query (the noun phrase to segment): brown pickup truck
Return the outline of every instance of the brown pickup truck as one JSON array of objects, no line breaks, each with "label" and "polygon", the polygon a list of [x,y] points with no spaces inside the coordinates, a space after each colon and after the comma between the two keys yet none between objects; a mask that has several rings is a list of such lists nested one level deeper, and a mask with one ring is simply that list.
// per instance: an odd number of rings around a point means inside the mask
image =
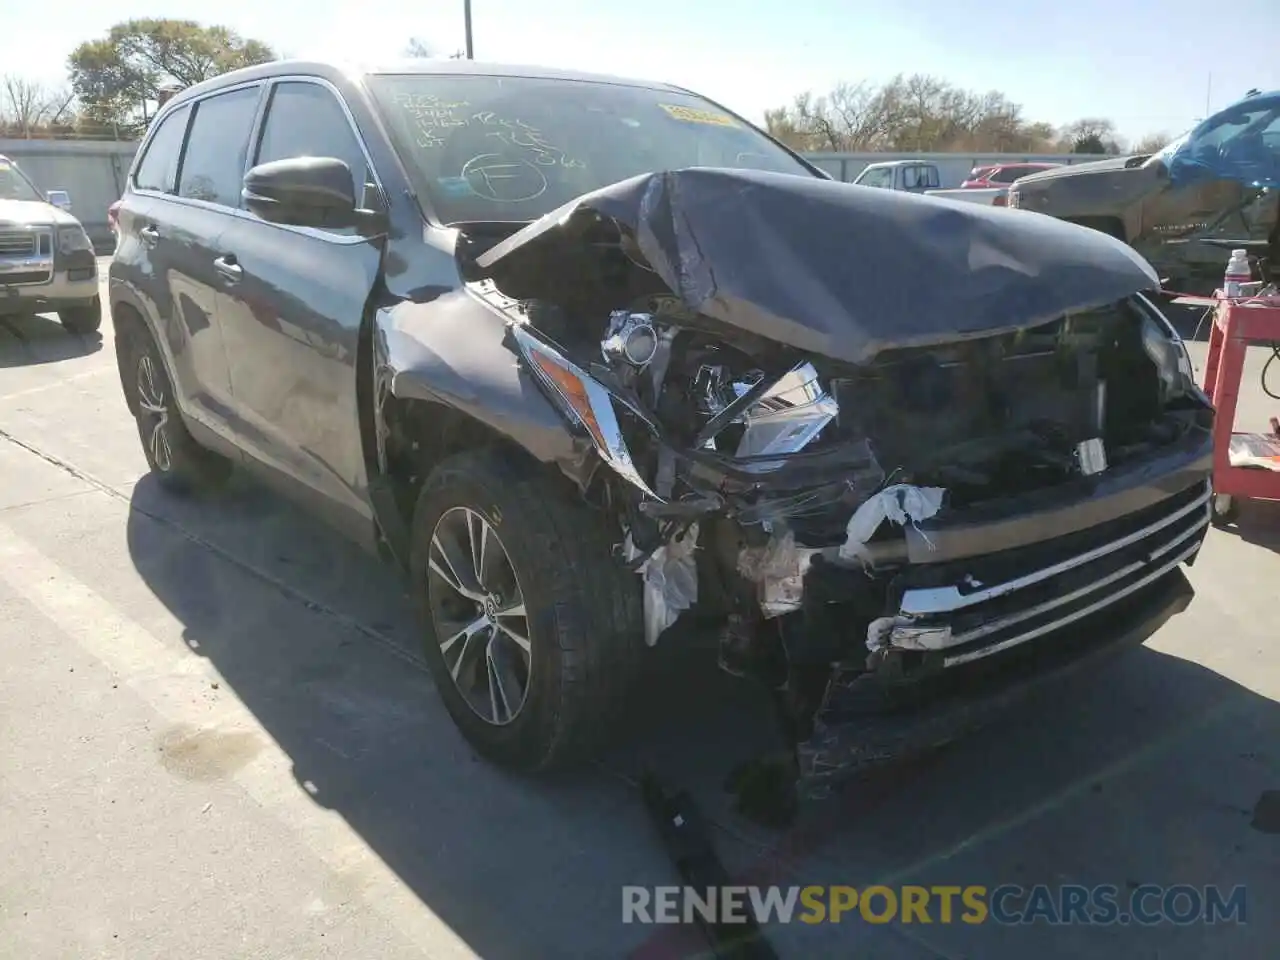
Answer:
[{"label": "brown pickup truck", "polygon": [[1010,188],[1008,205],[1088,226],[1124,241],[1152,263],[1168,287],[1202,292],[1220,282],[1228,253],[1221,246],[1199,242],[1208,239],[1265,239],[1276,234],[1280,203],[1280,91],[1247,98],[1212,116],[1155,154],[1123,157],[1051,170],[1021,178]]}]

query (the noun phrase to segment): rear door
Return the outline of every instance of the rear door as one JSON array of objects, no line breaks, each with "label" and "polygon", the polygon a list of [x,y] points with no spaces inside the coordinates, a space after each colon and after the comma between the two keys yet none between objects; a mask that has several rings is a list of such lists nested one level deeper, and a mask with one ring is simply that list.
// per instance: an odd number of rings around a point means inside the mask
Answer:
[{"label": "rear door", "polygon": [[[168,189],[156,190],[132,215],[128,230],[146,253],[149,291],[156,305],[159,335],[164,338],[188,413],[228,439],[236,440],[228,359],[218,323],[218,298],[223,279],[218,270],[219,241],[234,221],[245,149],[258,107],[260,86],[253,85],[214,95],[184,107],[164,121],[190,116],[175,182]],[[139,186],[160,187],[159,181],[149,181],[148,157],[144,157],[138,171]],[[168,131],[158,129],[155,140],[168,139]]]},{"label": "rear door", "polygon": [[[369,518],[357,406],[356,367],[360,325],[381,264],[381,243],[358,235],[354,229],[325,230],[268,223],[246,214],[222,240],[226,255],[234,262],[237,278],[219,305],[229,355],[236,409],[253,431],[256,457],[331,501]],[[299,77],[274,81],[249,165],[299,156],[337,157],[352,169],[356,197],[367,208],[382,206],[381,194],[359,134],[337,90],[319,79]]]},{"label": "rear door", "polygon": [[225,356],[213,320],[215,295],[207,270],[202,271],[188,251],[193,234],[210,227],[204,216],[175,201],[181,158],[193,107],[187,103],[164,116],[146,143],[119,211],[119,231],[112,271],[113,278],[131,290],[130,300],[147,314],[146,320],[166,357],[183,413],[226,437],[225,403],[229,400],[229,383]]}]

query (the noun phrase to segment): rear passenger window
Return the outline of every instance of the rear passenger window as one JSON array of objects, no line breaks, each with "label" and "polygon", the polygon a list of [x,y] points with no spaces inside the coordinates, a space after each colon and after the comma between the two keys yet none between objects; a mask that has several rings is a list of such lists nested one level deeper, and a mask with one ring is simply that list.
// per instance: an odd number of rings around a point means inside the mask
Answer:
[{"label": "rear passenger window", "polygon": [[161,121],[149,143],[135,174],[134,182],[137,188],[171,193],[175,188],[179,157],[190,111],[189,107],[184,105],[170,113]]},{"label": "rear passenger window", "polygon": [[364,193],[370,174],[364,155],[343,108],[332,92],[319,84],[304,82],[283,82],[275,85],[266,116],[255,165],[277,160],[300,157],[328,157],[343,160],[352,170],[354,195],[358,206],[365,206]]},{"label": "rear passenger window", "polygon": [[259,97],[259,88],[253,87],[214,96],[198,102],[182,165],[178,193],[183,197],[207,201],[234,208],[239,207],[245,156]]}]

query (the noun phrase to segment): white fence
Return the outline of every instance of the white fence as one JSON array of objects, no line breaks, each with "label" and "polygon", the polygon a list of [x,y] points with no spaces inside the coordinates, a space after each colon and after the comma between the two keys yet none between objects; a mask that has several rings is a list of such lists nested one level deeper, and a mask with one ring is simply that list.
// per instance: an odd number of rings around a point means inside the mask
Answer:
[{"label": "white fence", "polygon": [[111,237],[107,222],[107,209],[122,193],[127,173],[137,147],[137,143],[109,141],[21,139],[0,139],[0,154],[14,161],[41,191],[66,190],[71,197],[71,211],[81,221],[97,245],[110,249]]},{"label": "white fence", "polygon": [[806,153],[805,158],[838,180],[850,182],[870,163],[900,160],[920,160],[935,163],[939,169],[942,188],[956,188],[973,168],[980,165],[1020,162],[1083,163],[1108,158],[1104,155],[1076,154],[947,153]]},{"label": "white fence", "polygon": [[[15,161],[41,190],[65,189],[71,196],[72,212],[80,219],[95,241],[109,245],[110,237],[106,217],[107,207],[120,196],[137,144],[132,142],[101,141],[0,139],[0,153]],[[809,153],[805,157],[840,181],[850,182],[870,163],[904,159],[917,159],[932,162],[938,166],[943,187],[957,187],[973,167],[983,164],[1024,161],[1069,163],[1081,163],[1104,158],[1100,156],[1080,154],[848,153]]]}]

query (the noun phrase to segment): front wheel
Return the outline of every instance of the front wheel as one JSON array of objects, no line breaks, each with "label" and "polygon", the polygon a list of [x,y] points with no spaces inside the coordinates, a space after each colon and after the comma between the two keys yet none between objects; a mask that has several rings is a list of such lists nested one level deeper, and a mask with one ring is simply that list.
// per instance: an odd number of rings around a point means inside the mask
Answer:
[{"label": "front wheel", "polygon": [[601,745],[633,679],[642,645],[641,583],[612,557],[609,533],[600,519],[535,468],[517,464],[497,451],[473,451],[451,457],[436,468],[424,484],[414,516],[411,566],[414,592],[423,625],[426,660],[447,710],[468,741],[483,755],[504,766],[531,772],[560,767],[585,758]]},{"label": "front wheel", "polygon": [[100,329],[102,321],[102,305],[99,297],[94,297],[92,301],[84,304],[65,308],[58,311],[59,320],[66,330],[76,335],[84,335],[96,332]]}]

